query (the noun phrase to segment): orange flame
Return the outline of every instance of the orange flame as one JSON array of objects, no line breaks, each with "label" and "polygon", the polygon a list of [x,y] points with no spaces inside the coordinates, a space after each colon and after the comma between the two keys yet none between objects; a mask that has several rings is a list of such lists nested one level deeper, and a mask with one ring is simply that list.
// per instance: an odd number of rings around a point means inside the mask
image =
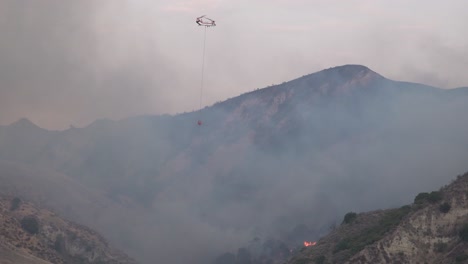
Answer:
[{"label": "orange flame", "polygon": [[312,242],[304,241],[304,245],[305,247],[314,246],[318,243],[316,242]]}]

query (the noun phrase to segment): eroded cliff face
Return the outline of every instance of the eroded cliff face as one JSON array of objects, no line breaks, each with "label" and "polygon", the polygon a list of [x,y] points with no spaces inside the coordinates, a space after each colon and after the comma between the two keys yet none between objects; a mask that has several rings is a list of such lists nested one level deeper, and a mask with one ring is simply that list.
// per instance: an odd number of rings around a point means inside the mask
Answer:
[{"label": "eroded cliff face", "polygon": [[379,241],[369,246],[351,258],[348,263],[451,263],[457,261],[457,263],[465,263],[463,261],[468,245],[461,240],[459,233],[464,224],[468,222],[468,174],[460,176],[455,182],[441,189],[441,200],[433,203],[416,204],[412,207],[422,207],[411,214],[392,232]]},{"label": "eroded cliff face", "polygon": [[63,219],[54,213],[48,210],[35,207],[33,204],[22,201],[18,198],[6,197],[0,197],[0,237],[1,257],[8,256],[9,261],[13,263],[137,263],[124,254],[110,247],[104,238],[94,231],[88,228]]}]

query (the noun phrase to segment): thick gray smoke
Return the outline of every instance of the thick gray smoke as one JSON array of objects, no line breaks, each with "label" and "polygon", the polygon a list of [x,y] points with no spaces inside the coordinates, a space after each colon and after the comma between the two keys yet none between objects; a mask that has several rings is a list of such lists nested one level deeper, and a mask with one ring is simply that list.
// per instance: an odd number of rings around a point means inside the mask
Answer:
[{"label": "thick gray smoke", "polygon": [[0,48],[0,103],[1,107],[0,124],[10,123],[25,116],[46,127],[63,129],[72,124],[82,126],[100,118],[121,118],[139,114],[172,111],[170,102],[174,95],[169,87],[178,86],[177,64],[169,64],[168,59],[159,48],[152,30],[143,27],[154,22],[144,17],[136,20],[139,10],[128,10],[124,12],[126,5],[113,5],[110,0],[97,2],[87,0],[70,2],[56,0],[38,1],[22,1],[6,0],[0,2],[0,31],[2,35],[2,44]]},{"label": "thick gray smoke", "polygon": [[[220,30],[209,32],[205,102],[212,102],[269,83],[278,83],[314,69],[357,61],[394,76],[447,87],[466,82],[466,35],[456,31],[467,22],[464,14],[452,22],[412,24],[413,10],[402,20],[389,19],[374,1],[367,1],[354,12],[349,12],[350,4],[329,5],[329,1],[314,1],[312,10],[304,9],[305,1],[257,1],[254,9],[243,6],[253,1],[240,1],[238,6],[227,5],[227,1],[73,1],[53,0],[33,1],[1,0],[0,5],[0,124],[6,124],[25,116],[48,128],[66,128],[71,123],[77,126],[66,130],[53,132],[41,129],[24,120],[9,126],[0,126],[0,188],[45,204],[67,217],[91,226],[104,234],[112,243],[143,262],[207,264],[223,252],[237,253],[238,248],[270,239],[282,240],[291,248],[301,239],[313,240],[324,234],[332,223],[339,223],[346,212],[400,206],[411,202],[417,193],[436,189],[467,170],[468,139],[467,90],[445,91],[420,85],[391,82],[360,66],[338,68],[236,97],[203,110],[171,116],[138,116],[145,114],[191,110],[198,106],[201,48],[202,40],[193,20],[205,4],[214,5],[208,11],[218,11]],[[263,18],[252,9],[269,15],[283,9],[285,2],[301,12]],[[454,9],[464,11],[467,1],[455,1]],[[433,2],[427,0],[428,12],[439,13]],[[371,24],[364,14],[381,17]],[[194,124],[200,117],[204,123],[201,127]]]},{"label": "thick gray smoke", "polygon": [[[0,158],[53,169],[68,175],[75,181],[99,193],[108,204],[96,212],[95,205],[69,214],[103,232],[115,244],[147,264],[157,259],[165,263],[207,263],[223,252],[236,252],[256,239],[284,241],[288,247],[294,247],[302,239],[314,240],[325,234],[332,223],[339,223],[346,212],[361,211],[398,206],[410,203],[419,192],[435,190],[466,170],[468,123],[466,114],[468,105],[466,89],[447,91],[421,85],[392,82],[361,66],[351,65],[327,70],[280,85],[245,94],[205,109],[200,113],[190,113],[174,116],[142,116],[116,122],[100,120],[85,128],[74,128],[61,132],[47,132],[24,121],[0,129]],[[201,126],[194,124],[200,116],[205,123]]]}]

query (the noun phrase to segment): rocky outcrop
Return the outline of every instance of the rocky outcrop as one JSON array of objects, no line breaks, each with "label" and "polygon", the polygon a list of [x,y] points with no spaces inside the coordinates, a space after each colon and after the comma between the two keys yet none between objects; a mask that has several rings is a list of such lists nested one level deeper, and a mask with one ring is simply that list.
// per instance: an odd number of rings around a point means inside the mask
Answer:
[{"label": "rocky outcrop", "polygon": [[456,180],[449,185],[430,193],[421,193],[417,195],[413,204],[396,209],[382,210],[366,213],[357,214],[354,220],[348,222],[344,221],[340,226],[318,241],[316,246],[299,250],[287,263],[291,264],[340,263],[356,264],[375,263],[414,263],[429,264],[452,263],[468,263],[468,173],[462,176],[458,176]]},{"label": "rocky outcrop", "polygon": [[[468,249],[468,245],[460,241],[459,232],[468,221],[468,173],[460,177],[455,182],[441,190],[441,199],[436,202],[428,204],[415,212],[398,226],[393,232],[381,240],[369,246],[350,259],[349,263],[386,263],[390,260],[402,263],[450,263],[456,259],[463,259],[464,250]],[[445,204],[449,205],[445,211],[443,205]],[[418,207],[418,204],[412,206]]]}]

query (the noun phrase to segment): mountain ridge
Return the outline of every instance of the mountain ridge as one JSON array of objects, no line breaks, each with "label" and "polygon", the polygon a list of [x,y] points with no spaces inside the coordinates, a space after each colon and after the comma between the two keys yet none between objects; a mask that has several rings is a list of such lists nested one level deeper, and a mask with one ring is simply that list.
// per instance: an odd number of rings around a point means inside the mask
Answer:
[{"label": "mountain ridge", "polygon": [[[0,128],[0,161],[0,171],[11,171],[11,167],[28,168],[25,173],[0,175],[5,179],[1,187],[17,190],[19,194],[56,200],[49,205],[67,217],[80,219],[80,223],[89,224],[101,232],[118,248],[122,248],[143,263],[152,263],[157,258],[165,263],[206,263],[220,253],[239,246],[259,235],[264,242],[270,237],[283,240],[288,246],[303,242],[295,230],[307,229],[311,240],[326,231],[330,223],[350,209],[362,211],[407,203],[418,191],[442,185],[446,180],[443,176],[466,170],[468,123],[468,96],[448,95],[441,89],[428,89],[423,85],[391,81],[360,66],[349,66],[313,74],[299,81],[295,80],[239,96],[195,112],[174,115],[138,116],[116,121],[100,120],[87,127],[56,132],[32,133],[5,133],[5,127]],[[192,241],[190,248],[175,256],[169,253],[179,247],[181,241]],[[68,191],[67,199],[56,199]],[[197,126],[198,119],[203,119],[203,125]],[[76,209],[67,209],[67,203]]]},{"label": "mountain ridge", "polygon": [[[401,84],[409,88],[417,87],[418,88],[426,88],[441,91],[460,91],[467,87],[462,87],[450,89],[444,89],[428,85],[413,82],[399,81],[388,79],[364,65],[356,64],[346,64],[325,69],[296,78],[282,83],[261,88],[232,97],[220,102],[215,103],[210,106],[206,106],[200,111],[204,112],[213,107],[220,107],[233,101],[237,101],[249,96],[255,96],[268,92],[272,93],[284,91],[281,89],[291,85],[296,86],[292,89],[299,89],[300,84],[306,84],[307,88],[322,89],[321,93],[340,93],[340,90],[332,90],[328,91],[329,86],[341,86],[345,85],[354,86],[363,86],[382,85],[378,82],[389,82],[385,85],[391,86],[392,82]],[[116,120],[105,118],[96,120],[88,125],[81,127],[72,127],[61,131],[66,131],[72,129],[80,129],[93,127],[101,125],[108,125],[114,122],[124,121],[130,119],[154,117],[158,118],[171,117],[176,117],[182,115],[193,115],[199,111],[185,113],[173,114],[147,115],[140,115]],[[43,128],[35,124],[26,118],[22,118],[8,125],[0,126],[1,127],[22,128],[20,127],[38,128],[49,131],[56,131]],[[326,87],[322,84],[316,87],[317,81],[326,83]],[[332,84],[327,84],[329,81]]]}]

